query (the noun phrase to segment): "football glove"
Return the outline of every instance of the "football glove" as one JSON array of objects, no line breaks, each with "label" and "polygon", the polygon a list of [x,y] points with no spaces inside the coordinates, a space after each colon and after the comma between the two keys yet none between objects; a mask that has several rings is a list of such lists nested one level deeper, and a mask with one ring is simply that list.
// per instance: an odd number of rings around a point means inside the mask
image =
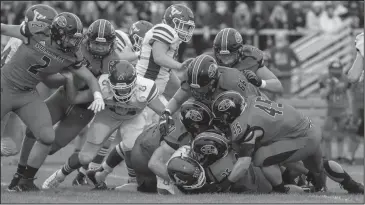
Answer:
[{"label": "football glove", "polygon": [[170,126],[174,124],[174,122],[169,111],[165,110],[160,117],[159,124],[159,128],[161,136],[167,136],[169,133]]},{"label": "football glove", "polygon": [[249,70],[244,70],[242,71],[245,76],[249,82],[257,87],[260,87],[262,84],[262,79],[256,75],[253,71]]}]

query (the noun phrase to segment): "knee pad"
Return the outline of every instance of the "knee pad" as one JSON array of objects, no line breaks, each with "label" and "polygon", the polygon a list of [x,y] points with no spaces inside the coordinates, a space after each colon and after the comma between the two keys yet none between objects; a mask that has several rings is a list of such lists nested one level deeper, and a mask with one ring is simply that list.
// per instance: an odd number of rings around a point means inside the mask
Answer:
[{"label": "knee pad", "polygon": [[33,133],[33,131],[32,133],[28,127],[26,129],[26,135],[25,136],[29,138],[35,139],[35,137]]},{"label": "knee pad", "polygon": [[52,145],[55,139],[55,133],[53,127],[43,127],[39,132],[39,137],[37,141],[43,144],[48,146]]},{"label": "knee pad", "polygon": [[93,161],[94,155],[93,157],[90,153],[80,152],[78,154],[80,162],[82,165],[86,165]]}]

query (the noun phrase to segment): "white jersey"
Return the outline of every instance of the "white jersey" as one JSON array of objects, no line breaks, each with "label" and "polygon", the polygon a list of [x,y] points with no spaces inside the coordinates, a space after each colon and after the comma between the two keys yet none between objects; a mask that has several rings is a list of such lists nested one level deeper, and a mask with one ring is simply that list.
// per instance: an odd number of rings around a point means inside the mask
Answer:
[{"label": "white jersey", "polygon": [[20,39],[12,37],[8,42],[4,48],[3,52],[1,54],[1,67],[8,62],[9,62],[12,57],[23,42]]},{"label": "white jersey", "polygon": [[155,81],[157,85],[160,90],[160,93],[163,93],[170,76],[171,68],[166,68],[156,64],[153,58],[152,50],[152,46],[154,41],[158,41],[169,45],[169,48],[167,52],[167,55],[173,58],[176,57],[179,46],[182,41],[180,40],[176,31],[171,27],[166,24],[160,24],[156,25],[149,30],[145,35],[142,45],[140,56],[136,66],[137,71],[138,75],[140,75],[151,80]]},{"label": "white jersey", "polygon": [[124,32],[120,30],[116,30],[116,37],[117,47],[122,53],[123,51],[126,47],[130,47],[131,49],[132,45],[132,44],[130,40],[128,35]]},{"label": "white jersey", "polygon": [[360,53],[362,56],[363,58],[364,56],[364,32],[356,36],[356,38],[355,42],[356,48]]},{"label": "white jersey", "polygon": [[158,96],[158,89],[153,81],[142,77],[137,75],[136,86],[135,91],[130,100],[126,103],[115,100],[112,90],[108,82],[108,74],[102,74],[99,79],[99,83],[105,103],[107,109],[111,110],[114,114],[112,115],[118,120],[126,120],[131,119],[141,113],[148,104]]}]

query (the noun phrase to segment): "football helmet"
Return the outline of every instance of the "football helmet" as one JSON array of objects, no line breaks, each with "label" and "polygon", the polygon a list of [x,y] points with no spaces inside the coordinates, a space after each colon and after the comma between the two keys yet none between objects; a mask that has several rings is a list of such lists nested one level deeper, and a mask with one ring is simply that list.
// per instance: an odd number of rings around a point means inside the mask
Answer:
[{"label": "football helmet", "polygon": [[117,101],[126,103],[130,100],[136,89],[136,84],[137,76],[135,67],[130,63],[128,61],[122,60],[114,60],[109,63],[109,75],[108,79],[110,86],[115,98]]},{"label": "football helmet", "polygon": [[[241,114],[245,109],[247,104],[243,96],[239,93],[235,91],[225,91],[218,95],[214,100],[212,104],[212,111],[218,120],[214,120],[214,123],[219,122],[223,124],[224,126],[232,123],[235,119],[241,115]],[[216,125],[219,127],[219,124]]]},{"label": "football helmet", "polygon": [[52,22],[51,27],[51,37],[63,51],[68,51],[71,49],[78,48],[83,38],[83,25],[80,19],[75,14],[67,12],[62,12],[56,16]]},{"label": "football helmet", "polygon": [[37,4],[28,8],[25,13],[25,22],[32,21],[39,21],[44,22],[50,25],[55,17],[58,15],[58,12],[53,8],[47,5],[43,4]]},{"label": "football helmet", "polygon": [[244,47],[243,46],[243,40],[241,35],[236,29],[230,28],[226,28],[219,31],[219,32],[216,36],[213,43],[213,47],[215,58],[216,58],[219,65],[230,67],[234,66],[240,59],[240,54],[239,50]]},{"label": "football helmet", "polygon": [[102,19],[97,19],[99,20],[94,21],[89,27],[86,34],[87,40],[86,42],[88,51],[95,57],[97,58],[101,58],[107,55],[112,51],[113,47],[116,37],[116,33],[114,27],[108,20]]},{"label": "football helmet", "polygon": [[143,40],[144,37],[148,30],[149,31],[153,26],[153,24],[147,21],[141,20],[139,21],[138,21],[133,24],[132,25],[129,30],[129,38],[132,44],[132,50],[135,52],[139,52],[141,49],[142,44]]},{"label": "football helmet", "polygon": [[193,101],[189,100],[182,104],[181,108],[180,109],[180,120],[186,129],[186,130],[194,135],[206,130],[209,126],[212,119],[213,119],[213,115],[209,107],[197,101]]},{"label": "football helmet", "polygon": [[172,27],[177,33],[180,39],[184,42],[189,42],[193,34],[195,27],[194,19],[194,15],[190,8],[182,4],[175,4],[170,6],[166,9],[166,10],[163,17],[163,23],[164,23]]},{"label": "football helmet", "polygon": [[196,138],[192,141],[192,145],[191,145],[193,152],[199,156],[203,156],[201,157],[195,157],[200,159],[199,162],[205,167],[210,165],[214,163],[223,157],[228,154],[229,149],[228,140],[222,132],[212,129],[205,131],[196,136]]},{"label": "football helmet", "polygon": [[342,73],[343,66],[340,60],[338,59],[331,59],[329,64],[328,67],[329,73],[337,77],[339,77],[343,74]]},{"label": "football helmet", "polygon": [[173,181],[176,185],[188,190],[198,189],[204,186],[206,182],[206,178],[204,168],[192,157],[190,155],[191,148],[188,146],[183,146],[176,151],[172,156],[167,163],[167,171],[171,181]]},{"label": "football helmet", "polygon": [[209,98],[214,92],[216,88],[219,78],[218,70],[218,66],[214,58],[208,55],[203,54],[197,57],[189,64],[187,72],[188,77],[187,81],[190,87],[190,91],[191,91],[194,98],[198,100],[205,99]]}]

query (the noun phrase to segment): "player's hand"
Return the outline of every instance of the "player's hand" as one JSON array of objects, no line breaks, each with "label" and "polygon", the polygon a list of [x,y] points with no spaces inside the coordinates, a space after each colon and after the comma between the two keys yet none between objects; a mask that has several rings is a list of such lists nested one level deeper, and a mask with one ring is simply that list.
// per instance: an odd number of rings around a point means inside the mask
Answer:
[{"label": "player's hand", "polygon": [[59,73],[62,75],[67,79],[73,79],[73,75],[72,72],[65,70],[64,70]]},{"label": "player's hand", "polygon": [[186,70],[187,70],[190,64],[194,59],[195,58],[190,58],[186,60],[182,63],[181,68],[181,70],[185,71]]},{"label": "player's hand", "polygon": [[262,84],[262,79],[256,75],[253,71],[249,70],[244,70],[242,71],[245,76],[249,82],[257,87],[260,87]]},{"label": "player's hand", "polygon": [[165,110],[160,117],[159,124],[159,128],[161,136],[167,136],[169,133],[170,126],[174,123],[172,117],[171,118],[171,113],[169,111]]},{"label": "player's hand", "polygon": [[90,104],[91,105],[87,108],[93,110],[95,114],[96,113],[99,112],[105,108],[105,104],[101,93],[99,92],[95,92],[94,95],[94,101]]}]

